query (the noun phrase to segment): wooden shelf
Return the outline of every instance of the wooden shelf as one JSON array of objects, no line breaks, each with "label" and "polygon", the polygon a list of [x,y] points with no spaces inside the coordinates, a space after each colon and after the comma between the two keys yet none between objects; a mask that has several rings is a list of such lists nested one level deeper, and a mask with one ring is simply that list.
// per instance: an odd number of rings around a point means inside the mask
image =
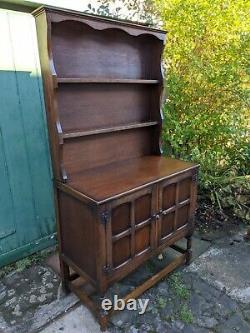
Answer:
[{"label": "wooden shelf", "polygon": [[57,78],[57,83],[65,83],[63,84],[70,83],[109,83],[111,84],[115,83],[132,84],[158,84],[159,82],[158,80],[154,80],[138,79],[119,79],[91,78]]},{"label": "wooden shelf", "polygon": [[159,123],[156,121],[151,121],[149,122],[136,123],[132,124],[124,125],[114,127],[97,129],[93,130],[83,131],[69,132],[63,133],[63,138],[66,139],[74,138],[79,137],[94,135],[107,133],[120,131],[133,129],[140,128],[148,127],[157,125]]}]

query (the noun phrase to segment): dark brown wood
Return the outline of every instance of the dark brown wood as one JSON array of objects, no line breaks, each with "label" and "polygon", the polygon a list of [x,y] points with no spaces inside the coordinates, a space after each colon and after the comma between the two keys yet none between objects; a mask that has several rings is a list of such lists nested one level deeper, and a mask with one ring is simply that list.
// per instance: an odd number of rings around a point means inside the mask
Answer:
[{"label": "dark brown wood", "polygon": [[121,266],[116,268],[117,269],[110,270],[110,274],[107,276],[108,282],[108,286],[112,285],[115,282],[117,282],[128,275],[128,274],[132,272],[137,268],[144,263],[149,259],[159,254],[167,247],[172,245],[179,240],[186,236],[189,233],[194,231],[188,225],[178,230],[174,233],[170,235],[166,241],[154,249],[150,251],[146,251],[141,253],[140,255],[135,257],[134,260],[130,260],[125,263]]},{"label": "dark brown wood", "polygon": [[193,237],[189,236],[187,238],[187,251],[186,264],[189,265],[191,261],[192,257],[192,249],[191,251],[192,245],[192,238]]},{"label": "dark brown wood", "polygon": [[[67,291],[72,290],[96,315],[103,330],[107,327],[109,315],[102,310],[78,284],[79,280],[84,279],[84,283],[90,283],[99,295],[100,301],[110,286],[124,277],[151,258],[170,246],[182,254],[158,273],[128,294],[125,298],[137,297],[181,264],[191,262],[191,240],[196,202],[197,168],[195,164],[161,156],[160,138],[162,125],[161,103],[164,99],[161,61],[165,40],[165,32],[132,23],[88,15],[72,11],[60,10],[50,7],[44,7],[35,11],[40,56],[43,78],[50,144],[55,180],[57,212],[57,222],[62,281],[63,288]],[[181,249],[175,243],[182,238],[187,238],[187,249]]]},{"label": "dark brown wood", "polygon": [[57,78],[57,83],[117,83],[124,83],[129,84],[127,83],[134,84],[158,84],[159,82],[158,80],[154,80],[134,79],[109,79],[101,78],[103,79],[97,78],[79,78],[76,77],[72,78]]},{"label": "dark brown wood", "polygon": [[66,263],[62,258],[60,255],[60,268],[61,272],[62,288],[63,290],[66,294],[69,293],[70,289],[69,288],[68,283],[70,280],[71,279],[70,274],[69,267]]},{"label": "dark brown wood", "polygon": [[67,132],[63,134],[63,138],[66,139],[74,138],[78,137],[94,135],[107,133],[116,132],[120,131],[146,127],[153,126],[157,125],[157,122],[155,121],[151,122],[144,122],[119,126],[109,128],[105,128],[87,131],[82,131],[67,133]]},{"label": "dark brown wood", "polygon": [[[101,203],[105,201],[120,197],[121,195],[128,194],[137,190],[148,186],[154,183],[158,183],[162,180],[166,179],[166,181],[171,182],[175,179],[175,180],[193,176],[192,175],[192,171],[196,167],[190,163],[159,156],[144,156],[132,159],[117,161],[116,163],[106,164],[96,168],[75,174],[71,174],[70,182],[71,186],[77,191],[88,194],[93,199]],[[147,144],[145,139],[142,143],[142,147]],[[110,154],[112,155],[112,150],[111,148]],[[113,154],[116,152],[113,148]],[[132,150],[136,150],[134,146]],[[130,151],[128,147],[126,151]]]},{"label": "dark brown wood", "polygon": [[130,293],[124,297],[125,302],[132,298],[136,298],[157,283],[168,274],[181,265],[185,262],[186,255],[182,254],[165,267],[159,272],[154,275],[138,287],[136,288]]},{"label": "dark brown wood", "polygon": [[[133,289],[134,290],[121,298],[127,303],[130,299],[137,298],[147,290],[149,289],[165,277],[174,270],[185,263],[187,256],[186,252],[181,252],[182,254],[177,257],[170,263],[161,270],[149,278],[140,285]],[[102,331],[106,331],[109,317],[113,314],[114,308],[108,311],[99,310],[98,306],[85,291],[78,286],[73,283],[75,282],[70,282],[69,287],[79,298],[83,303],[87,305],[94,315],[98,318],[100,325]],[[104,297],[100,297],[100,304],[101,302]]]},{"label": "dark brown wood", "polygon": [[130,124],[150,122],[154,121],[158,122],[160,121],[153,109],[157,107],[157,103],[153,100],[152,91],[157,93],[158,89],[156,86],[145,85],[117,84],[69,84],[60,86],[55,91],[57,99],[61,125],[63,132],[84,131],[121,126]]}]

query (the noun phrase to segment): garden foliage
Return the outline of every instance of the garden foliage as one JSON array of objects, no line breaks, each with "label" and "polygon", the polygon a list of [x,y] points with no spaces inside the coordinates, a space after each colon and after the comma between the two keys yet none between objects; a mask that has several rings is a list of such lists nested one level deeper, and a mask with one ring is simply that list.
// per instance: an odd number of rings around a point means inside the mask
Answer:
[{"label": "garden foliage", "polygon": [[[124,18],[129,13],[133,13],[132,18],[136,16],[152,24],[152,19],[162,23],[163,28],[168,31],[166,46],[163,59],[166,75],[166,102],[163,107],[164,118],[163,141],[164,154],[186,160],[191,160],[200,163],[200,194],[205,195],[215,207],[221,210],[225,209],[245,220],[250,221],[249,205],[250,199],[250,183],[248,175],[250,174],[249,111],[249,89],[250,13],[250,2],[245,0],[152,0],[138,1],[126,0],[123,7],[114,10],[114,6],[117,1],[99,0],[102,5],[98,11],[102,14],[106,14]],[[112,3],[113,11],[109,11]]]},{"label": "garden foliage", "polygon": [[155,0],[156,9],[163,23],[163,27],[168,30],[167,47],[165,48],[164,61],[166,69],[167,102],[163,107],[165,117],[163,134],[164,152],[169,155],[183,159],[196,161],[201,164],[200,175],[201,193],[210,194],[210,199],[220,209],[232,207],[234,214],[250,221],[249,210],[250,190],[249,177],[243,177],[250,173],[250,162],[249,121],[249,53],[250,3],[243,0],[229,0],[225,1],[217,0]]}]

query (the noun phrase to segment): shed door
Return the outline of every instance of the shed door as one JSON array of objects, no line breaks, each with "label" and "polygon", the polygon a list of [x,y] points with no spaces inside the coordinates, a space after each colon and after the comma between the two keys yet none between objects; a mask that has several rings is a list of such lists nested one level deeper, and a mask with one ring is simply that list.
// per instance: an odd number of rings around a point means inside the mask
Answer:
[{"label": "shed door", "polygon": [[[1,35],[0,42],[0,267],[3,263],[3,255],[11,254],[12,260],[19,257],[20,251],[27,251],[28,247],[35,248],[40,241],[51,235],[54,231],[54,213],[52,184],[44,113],[43,97],[34,18],[28,14],[0,10],[0,31]],[[17,254],[13,256],[13,251]]]}]

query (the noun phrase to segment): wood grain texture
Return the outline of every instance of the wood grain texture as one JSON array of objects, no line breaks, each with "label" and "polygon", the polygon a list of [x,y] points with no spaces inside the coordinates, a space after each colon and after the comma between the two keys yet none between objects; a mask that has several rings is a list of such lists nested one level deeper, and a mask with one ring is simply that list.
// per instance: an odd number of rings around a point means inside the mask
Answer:
[{"label": "wood grain texture", "polygon": [[100,201],[111,198],[120,194],[123,194],[141,187],[150,185],[151,183],[158,182],[161,180],[196,168],[194,164],[160,156],[145,156],[126,160],[126,164],[122,161],[109,164],[86,171],[71,175],[70,181],[70,185],[77,190],[84,193],[88,193],[88,195],[96,200]]},{"label": "wood grain texture", "polygon": [[58,9],[57,7],[47,6],[42,6],[31,13],[36,17],[40,15],[44,12],[47,12],[53,22],[60,22],[72,20],[78,22],[83,22],[93,28],[97,30],[102,30],[115,28],[123,31],[132,36],[149,35],[153,36],[163,41],[165,40],[166,31],[160,30],[149,26],[126,20],[122,20],[116,19],[110,17],[88,14],[76,11],[63,9]]},{"label": "wood grain texture", "polygon": [[152,58],[157,55],[149,50],[156,49],[161,43],[150,36],[140,36],[136,41],[127,34],[122,31],[117,30],[107,30],[101,32],[79,22],[69,21],[59,23],[52,23],[52,46],[56,71],[58,76],[66,78],[77,77],[89,78],[134,79],[157,79],[160,73],[148,71],[148,65],[151,63],[157,63],[161,60]]},{"label": "wood grain texture", "polygon": [[153,97],[153,94],[156,88],[146,85],[131,85],[125,84],[121,85],[113,84],[93,84],[83,85],[68,84],[59,87],[56,91],[60,119],[63,131],[66,132],[76,130],[88,130],[107,127],[123,125],[130,123],[150,121],[157,121],[156,116],[153,116],[153,110],[158,107]]},{"label": "wood grain texture", "polygon": [[[99,295],[103,297],[109,286],[123,278],[146,261],[184,237],[190,238],[193,231],[193,215],[195,210],[197,165],[188,162],[162,157],[160,141],[162,121],[161,103],[163,98],[163,78],[161,60],[165,38],[165,32],[128,23],[94,17],[73,12],[61,11],[46,7],[35,12],[40,38],[48,38],[48,46],[49,56],[45,54],[43,70],[47,103],[49,129],[52,133],[52,156],[57,167],[67,175],[67,184],[62,183],[66,178],[57,179],[56,185],[59,191],[59,241],[61,245],[62,270],[64,285],[70,287],[97,315],[102,328],[107,326],[107,315],[101,313],[83,292],[74,287],[67,272],[70,266],[76,273],[94,285]],[[181,250],[182,256],[130,294],[136,297],[178,266],[191,258],[191,243],[189,239],[186,250]],[[45,35],[46,30],[39,22],[39,16],[47,18],[49,34]],[[48,65],[49,59],[54,66]],[[45,50],[40,50],[43,57]]]},{"label": "wood grain texture", "polygon": [[103,83],[118,84],[147,84],[151,85],[154,84],[158,84],[159,82],[158,80],[146,79],[121,79],[101,78],[86,78],[78,77],[68,78],[64,78],[58,77],[56,81],[58,87],[58,83],[70,84],[71,83],[82,83],[89,84],[94,83],[99,84]]},{"label": "wood grain texture", "polygon": [[100,134],[115,132],[133,129],[147,127],[154,126],[158,124],[156,121],[149,121],[147,122],[132,123],[130,124],[119,126],[109,127],[92,130],[84,131],[67,132],[63,134],[63,138],[66,139],[79,137],[86,136],[90,136]]},{"label": "wood grain texture", "polygon": [[96,238],[93,220],[94,216],[94,211],[86,205],[82,204],[81,202],[65,193],[59,192],[58,196],[61,231],[61,236],[62,244],[61,249],[62,253],[72,260],[78,267],[84,268],[84,270],[92,279],[96,279],[96,268],[95,247],[95,240]]},{"label": "wood grain texture", "polygon": [[150,129],[142,129],[144,128],[124,132],[120,132],[109,134],[100,134],[102,135],[83,138],[77,138],[66,141],[64,145],[63,158],[63,162],[70,179],[74,178],[76,174],[98,167],[102,167],[106,168],[107,165],[120,161],[125,161],[129,159],[139,157],[150,154],[152,150],[151,133]]}]

